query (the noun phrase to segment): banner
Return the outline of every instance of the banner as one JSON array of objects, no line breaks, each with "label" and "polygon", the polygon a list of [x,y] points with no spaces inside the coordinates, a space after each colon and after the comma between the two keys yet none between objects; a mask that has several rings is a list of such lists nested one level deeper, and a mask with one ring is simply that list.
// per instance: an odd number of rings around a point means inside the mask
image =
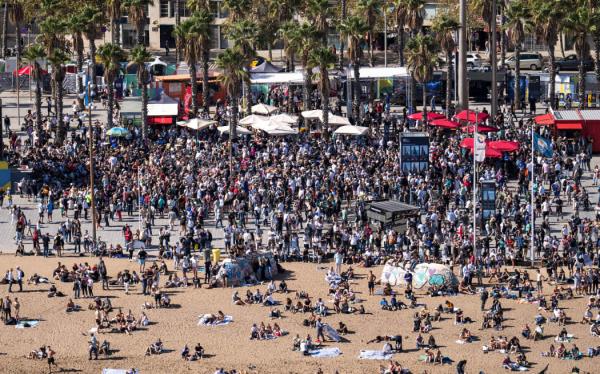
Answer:
[{"label": "banner", "polygon": [[548,158],[553,156],[553,152],[551,144],[549,140],[542,137],[536,133],[534,133],[534,146],[535,150],[545,157],[549,157]]},{"label": "banner", "polygon": [[474,148],[475,160],[478,162],[483,162],[485,159],[486,139],[486,135],[482,134],[478,134],[475,138],[474,144]]}]

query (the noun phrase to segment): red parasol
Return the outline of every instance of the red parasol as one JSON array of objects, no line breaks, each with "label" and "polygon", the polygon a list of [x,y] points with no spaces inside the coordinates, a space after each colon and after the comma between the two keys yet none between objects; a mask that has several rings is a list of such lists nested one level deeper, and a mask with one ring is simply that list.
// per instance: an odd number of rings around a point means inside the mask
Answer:
[{"label": "red parasol", "polygon": [[[488,158],[502,158],[502,152],[499,151],[489,147],[488,145],[485,150],[485,157]],[[471,150],[471,154],[473,152],[472,148]]]},{"label": "red parasol", "polygon": [[489,114],[484,112],[480,112],[476,115],[475,111],[469,110],[467,111],[465,110],[457,114],[455,117],[456,119],[469,122],[469,123],[482,122],[489,118]]},{"label": "red parasol", "polygon": [[[28,75],[32,75],[33,71],[33,67],[30,65],[28,65],[23,67],[17,71],[18,76]],[[47,71],[46,71],[42,69],[42,71],[41,69],[42,74],[47,74]]]},{"label": "red parasol", "polygon": [[554,125],[555,121],[554,117],[551,113],[547,113],[542,115],[537,116],[534,118],[534,122],[539,125]]},{"label": "red parasol", "polygon": [[444,128],[449,129],[456,129],[460,127],[460,123],[456,122],[443,118],[444,119],[437,119],[430,122],[428,124],[432,126]]},{"label": "red parasol", "polygon": [[[477,128],[477,132],[480,133],[496,132],[500,130],[499,129],[495,127],[483,125],[478,125]],[[475,129],[475,125],[467,125],[469,126],[464,126],[460,129],[464,132],[473,133]]]},{"label": "red parasol", "polygon": [[[446,117],[442,114],[437,113],[433,112],[427,112],[427,120],[430,121],[444,118]],[[417,112],[407,116],[409,119],[414,120],[423,120],[423,116],[422,112]]]},{"label": "red parasol", "polygon": [[516,151],[520,149],[520,146],[518,142],[514,141],[511,141],[501,140],[499,141],[492,141],[488,143],[490,148],[494,149],[501,152],[512,152]]}]

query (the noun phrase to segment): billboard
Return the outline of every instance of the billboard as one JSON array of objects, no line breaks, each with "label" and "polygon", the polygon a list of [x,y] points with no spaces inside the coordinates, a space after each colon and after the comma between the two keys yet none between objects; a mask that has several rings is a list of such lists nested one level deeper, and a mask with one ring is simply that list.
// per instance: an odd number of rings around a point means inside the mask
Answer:
[{"label": "billboard", "polygon": [[484,221],[489,219],[495,215],[496,186],[495,180],[486,180],[481,182],[481,199],[482,217]]},{"label": "billboard", "polygon": [[422,173],[428,169],[429,165],[429,136],[425,133],[402,133],[400,136],[400,158],[401,170],[406,173]]}]

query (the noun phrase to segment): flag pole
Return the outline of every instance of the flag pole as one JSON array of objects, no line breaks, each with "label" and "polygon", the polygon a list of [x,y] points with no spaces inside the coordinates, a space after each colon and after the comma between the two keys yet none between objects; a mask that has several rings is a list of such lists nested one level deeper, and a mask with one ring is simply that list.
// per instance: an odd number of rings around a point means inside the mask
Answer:
[{"label": "flag pole", "polygon": [[531,200],[530,205],[531,203],[531,248],[530,252],[531,262],[531,267],[534,267],[534,260],[535,230],[535,196],[535,191],[534,187],[535,179],[535,149],[534,136],[535,132],[534,123],[532,120],[531,133],[532,160],[531,177],[532,185]]},{"label": "flag pole", "polygon": [[[478,139],[477,141],[478,119],[478,114],[476,111],[475,114],[474,133],[473,140],[474,147],[473,152],[473,252],[477,261],[479,257],[479,254],[476,243],[477,243],[476,235],[477,221],[476,213],[477,195],[477,147]],[[469,117],[467,109],[467,118]]]}]

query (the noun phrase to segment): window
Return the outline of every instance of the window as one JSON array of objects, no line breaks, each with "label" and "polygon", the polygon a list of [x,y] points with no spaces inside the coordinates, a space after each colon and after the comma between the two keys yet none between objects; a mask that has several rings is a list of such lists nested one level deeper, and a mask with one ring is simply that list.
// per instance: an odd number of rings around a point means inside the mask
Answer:
[{"label": "window", "polygon": [[221,26],[219,26],[220,30],[220,34],[219,32],[220,38],[220,49],[225,49],[229,47],[228,39],[226,37],[226,33],[224,32],[224,28]]},{"label": "window", "polygon": [[220,34],[219,26],[214,25],[210,25],[210,49],[217,49],[219,48],[219,44]]},{"label": "window", "polygon": [[212,15],[216,18],[227,18],[228,16],[228,12],[225,8],[223,4],[223,1],[219,0],[210,0],[210,8]]},{"label": "window", "polygon": [[171,1],[167,0],[160,0],[160,17],[170,17],[172,13],[169,12],[170,5]]}]

